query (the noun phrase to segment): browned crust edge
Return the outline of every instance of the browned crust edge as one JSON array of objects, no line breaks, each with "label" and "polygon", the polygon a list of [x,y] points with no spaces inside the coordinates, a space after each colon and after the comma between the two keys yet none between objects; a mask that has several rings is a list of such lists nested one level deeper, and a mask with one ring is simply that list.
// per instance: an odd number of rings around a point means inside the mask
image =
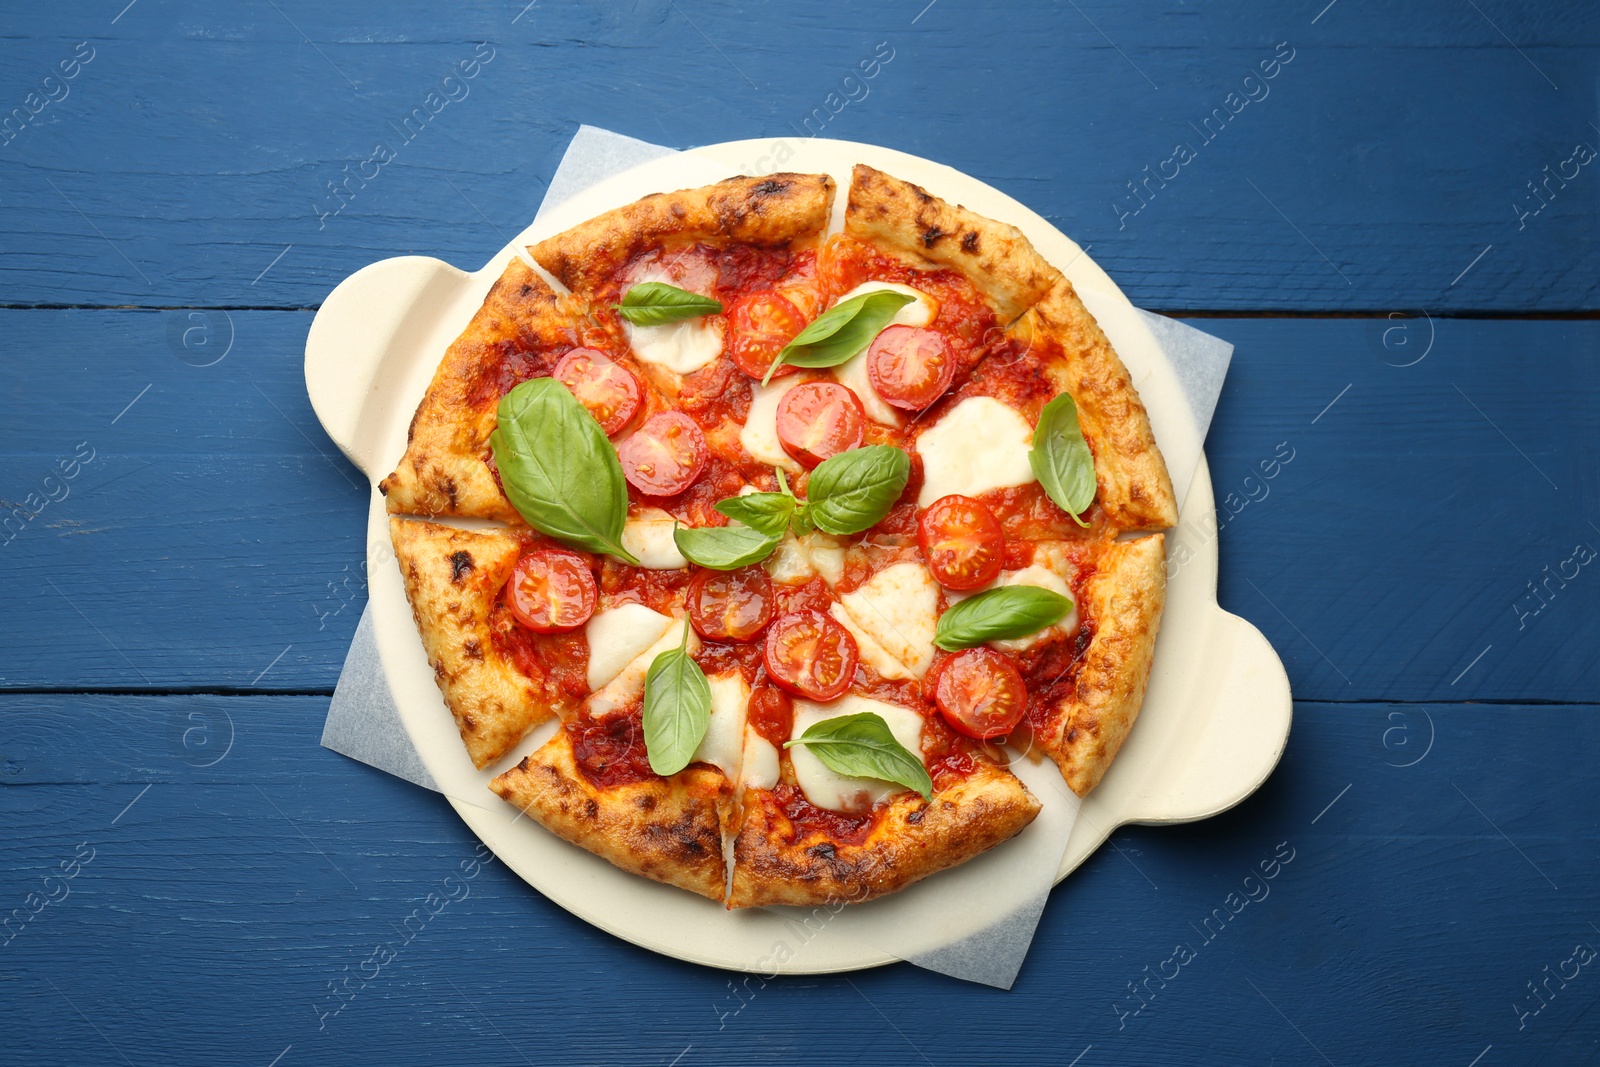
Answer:
[{"label": "browned crust edge", "polygon": [[1081,593],[1081,610],[1094,621],[1095,630],[1078,677],[1075,697],[1063,703],[1036,739],[1056,763],[1069,787],[1082,798],[1100,783],[1134,724],[1143,701],[1164,606],[1166,578],[1163,535],[1109,543]]},{"label": "browned crust edge", "polygon": [[1080,300],[1070,282],[1064,278],[1012,329],[1013,336],[1030,348],[1057,390],[1071,394],[1078,408],[1080,424],[1094,454],[1100,502],[1110,524],[1121,530],[1137,531],[1166,529],[1178,523],[1178,508],[1166,463],[1155,441],[1148,414],[1126,368],[1095,319]]},{"label": "browned crust edge", "polygon": [[497,403],[472,404],[470,389],[494,349],[510,346],[525,351],[580,344],[581,323],[549,285],[521,260],[512,260],[464,331],[448,348],[410,424],[407,449],[397,468],[380,483],[390,514],[467,516],[521,523],[483,459],[496,421]]},{"label": "browned crust edge", "polygon": [[555,713],[532,683],[498,651],[491,637],[488,614],[522,552],[521,540],[508,531],[468,531],[422,521],[390,518],[390,531],[408,600],[437,683],[475,766],[481,770],[502,757],[535,726]]},{"label": "browned crust edge", "polygon": [[547,744],[492,781],[490,789],[560,837],[603,858],[623,870],[722,901],[726,879],[719,814],[730,788],[721,772],[693,767],[669,779],[659,779],[600,789],[591,784],[577,767],[568,733],[561,729]]},{"label": "browned crust edge", "polygon": [[783,830],[767,818],[767,807],[747,789],[744,806],[745,820],[735,840],[733,877],[728,907],[857,903],[900,890],[927,876],[958,865],[1017,835],[1040,811],[1039,801],[1008,771],[986,763],[959,782],[935,794],[931,803],[911,793],[891,800],[864,843],[840,846],[817,837],[786,843]]},{"label": "browned crust edge", "polygon": [[761,177],[736,177],[712,185],[649,196],[590,219],[528,248],[535,261],[574,292],[591,292],[638,252],[672,241],[726,241],[778,248],[819,236],[830,217],[835,186],[831,176],[818,174],[779,173]]},{"label": "browned crust edge", "polygon": [[1045,295],[1061,274],[1038,253],[1019,229],[951,204],[914,185],[863,164],[856,164],[848,196],[843,232],[847,236],[862,239],[922,269],[945,267],[957,270],[991,302],[1003,323],[1010,323]]}]

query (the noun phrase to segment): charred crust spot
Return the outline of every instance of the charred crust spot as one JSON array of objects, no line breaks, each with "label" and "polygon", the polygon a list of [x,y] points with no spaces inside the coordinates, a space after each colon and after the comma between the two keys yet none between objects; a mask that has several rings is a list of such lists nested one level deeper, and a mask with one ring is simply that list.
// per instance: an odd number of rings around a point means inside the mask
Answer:
[{"label": "charred crust spot", "polygon": [[910,190],[918,199],[921,203],[930,203],[935,199],[921,187],[916,185],[911,185]]},{"label": "charred crust spot", "polygon": [[837,858],[837,849],[831,842],[823,842],[812,846],[806,850],[808,854],[819,859],[831,861]]},{"label": "charred crust spot", "polygon": [[597,818],[599,813],[599,809],[597,801],[592,798],[586,801],[584,808],[585,817],[592,820]]},{"label": "charred crust spot", "polygon": [[526,297],[532,292],[533,287],[527,283],[523,283],[519,289],[519,296]]},{"label": "charred crust spot", "polygon": [[927,228],[922,235],[922,239],[925,247],[931,248],[937,241],[947,234],[938,225],[932,225]]},{"label": "charred crust spot", "polygon": [[1069,744],[1074,743],[1077,739],[1080,731],[1075,727],[1074,727],[1067,730],[1064,740]]},{"label": "charred crust spot", "polygon": [[464,732],[475,733],[479,730],[479,726],[474,716],[470,713],[463,713],[461,717],[461,728]]},{"label": "charred crust spot", "polygon": [[477,638],[468,638],[463,645],[463,654],[470,659],[480,661],[484,658],[481,644]]},{"label": "charred crust spot", "polygon": [[910,812],[906,816],[906,821],[913,825],[919,825],[923,820],[927,810],[926,805]]},{"label": "charred crust spot", "polygon": [[788,190],[791,182],[769,179],[757,184],[752,191],[755,196],[772,196],[782,194]]},{"label": "charred crust spot", "polygon": [[636,799],[636,804],[641,811],[648,812],[653,811],[657,805],[657,799],[654,795],[648,794],[643,794]]},{"label": "charred crust spot", "polygon": [[979,234],[975,231],[970,231],[962,237],[961,246],[964,251],[970,254],[977,254],[979,249]]},{"label": "charred crust spot", "polygon": [[444,489],[449,499],[452,510],[458,508],[458,488],[454,479],[447,477],[444,482]]},{"label": "charred crust spot", "polygon": [[451,580],[453,584],[461,584],[464,575],[474,569],[474,561],[469,551],[459,550],[450,555],[451,573]]}]

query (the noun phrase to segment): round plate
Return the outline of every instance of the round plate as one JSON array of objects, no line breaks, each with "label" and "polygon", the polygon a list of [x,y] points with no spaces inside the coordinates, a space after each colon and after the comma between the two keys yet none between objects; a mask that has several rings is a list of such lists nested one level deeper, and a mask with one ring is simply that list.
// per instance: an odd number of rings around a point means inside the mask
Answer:
[{"label": "round plate", "polygon": [[[1167,602],[1147,694],[1138,723],[1100,786],[1084,801],[1055,880],[1059,882],[1123,823],[1173,823],[1205,818],[1253,793],[1274,767],[1287,740],[1291,708],[1287,679],[1276,655],[1257,629],[1216,605],[1216,515],[1209,473],[1201,460],[1184,504],[1178,529],[1168,532]],[[425,767],[466,823],[523,879],[570,912],[630,942],[686,961],[765,973],[825,973],[893,963],[897,958],[854,940],[816,936],[783,963],[774,962],[774,948],[795,938],[793,918],[763,909],[732,912],[709,900],[635,876],[549,834],[489,793],[486,783],[550,736],[550,723],[486,772],[473,769],[433,679],[393,558],[382,497],[374,487],[369,516],[369,607],[379,652],[400,717]],[[549,210],[479,270],[469,274],[427,257],[402,257],[373,264],[347,279],[325,300],[308,336],[306,372],[312,403],[329,436],[374,483],[394,468],[405,448],[407,427],[447,345],[461,332],[513,255],[525,258],[524,246],[652,192],[697,186],[750,169],[747,162],[766,153],[772,142],[743,140],[664,157],[609,178]],[[1127,364],[1164,451],[1199,455],[1199,432],[1175,374],[1131,304],[1104,272],[1071,240],[1013,198],[949,167],[892,150],[836,140],[791,140],[785,170],[832,173],[840,185],[838,216],[854,162],[868,163],[979,213],[1020,227],[1042,255],[1066,273]],[[975,932],[957,923],[936,936],[952,944]]]}]

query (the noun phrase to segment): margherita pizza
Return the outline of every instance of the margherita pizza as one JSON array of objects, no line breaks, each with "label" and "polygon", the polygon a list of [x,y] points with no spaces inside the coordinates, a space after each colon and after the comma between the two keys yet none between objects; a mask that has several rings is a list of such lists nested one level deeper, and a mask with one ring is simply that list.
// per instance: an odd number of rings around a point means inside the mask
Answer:
[{"label": "margherita pizza", "polygon": [[[407,452],[383,485],[405,587],[440,688],[476,767],[492,767],[542,721],[560,718],[552,739],[492,781],[493,790],[555,833],[625,869],[738,907],[870,899],[972,858],[1023,830],[1040,805],[1006,766],[1006,741],[1049,755],[1080,797],[1096,787],[1128,734],[1143,698],[1164,599],[1163,530],[1177,520],[1170,480],[1129,374],[1068,281],[1017,231],[858,164],[840,232],[827,234],[835,187],[827,175],[780,174],[647,197],[537,244],[508,268],[442,362],[412,422]],[[468,530],[430,520],[449,515],[498,521],[497,528]]]}]

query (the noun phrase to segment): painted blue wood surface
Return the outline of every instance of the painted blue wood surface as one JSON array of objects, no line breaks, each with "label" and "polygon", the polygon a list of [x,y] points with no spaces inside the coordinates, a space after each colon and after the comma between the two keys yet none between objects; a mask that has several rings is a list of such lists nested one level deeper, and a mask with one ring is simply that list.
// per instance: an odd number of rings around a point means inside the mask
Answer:
[{"label": "painted blue wood surface", "polygon": [[[0,149],[0,299],[17,304],[313,306],[344,276],[376,258],[419,251],[474,268],[530,219],[561,150],[580,121],[675,146],[815,134],[900,147],[962,168],[1017,196],[1087,245],[1141,306],[1164,309],[1569,310],[1600,307],[1596,166],[1570,161],[1579,142],[1600,148],[1593,90],[1600,67],[1600,10],[1591,4],[1432,3],[1376,8],[1322,2],[1142,5],[902,0],[873,5],[638,2],[627,6],[485,0],[440,10],[419,0],[346,10],[300,0],[234,6],[143,0],[123,14],[60,4],[28,12],[26,31],[0,34],[0,109],[22,106],[84,41],[94,57]],[[380,141],[394,149],[392,162],[366,164]],[[459,62],[477,73],[444,86]],[[426,120],[396,132],[419,106]],[[356,174],[341,199],[328,190]]]},{"label": "painted blue wood surface", "polygon": [[[1593,1062],[1600,1054],[1600,981],[1574,946],[1600,947],[1600,816],[1592,794],[1600,691],[1600,579],[1577,546],[1600,550],[1600,335],[1595,322],[1451,317],[1597,310],[1599,175],[1572,148],[1599,144],[1600,9],[1586,5],[1296,3],[1012,4],[915,0],[877,5],[394,3],[380,8],[116,1],[8,14],[0,36],[0,706],[0,996],[7,1063],[754,1063],[1407,1063],[1456,1067]],[[299,371],[309,314],[336,281],[371,260],[415,251],[475,267],[529,218],[572,131],[584,121],[670,145],[802,136],[809,131],[903,148],[971,171],[1030,204],[1084,244],[1141,306],[1241,313],[1194,323],[1237,344],[1235,362],[1206,448],[1222,509],[1220,601],[1272,638],[1300,701],[1285,763],[1241,808],[1200,825],[1125,829],[1054,894],[1017,989],[1003,995],[902,966],[854,975],[763,983],[652,956],[574,920],[493,863],[413,938],[406,920],[474,855],[474,839],[441,799],[317,747],[325,706],[362,605],[366,486],[316,427]],[[341,209],[329,190],[426,97],[482,41],[494,53]],[[1182,140],[1195,147],[1176,177],[1128,192]],[[1210,131],[1196,130],[1235,91],[1259,96]],[[1269,80],[1243,81],[1285,43],[1294,55]],[[401,946],[395,960],[361,981],[375,945]],[[1360,318],[1252,317],[1358,310]],[[872,79],[842,81],[877,53]],[[1259,880],[1280,846],[1295,858]]]}]

